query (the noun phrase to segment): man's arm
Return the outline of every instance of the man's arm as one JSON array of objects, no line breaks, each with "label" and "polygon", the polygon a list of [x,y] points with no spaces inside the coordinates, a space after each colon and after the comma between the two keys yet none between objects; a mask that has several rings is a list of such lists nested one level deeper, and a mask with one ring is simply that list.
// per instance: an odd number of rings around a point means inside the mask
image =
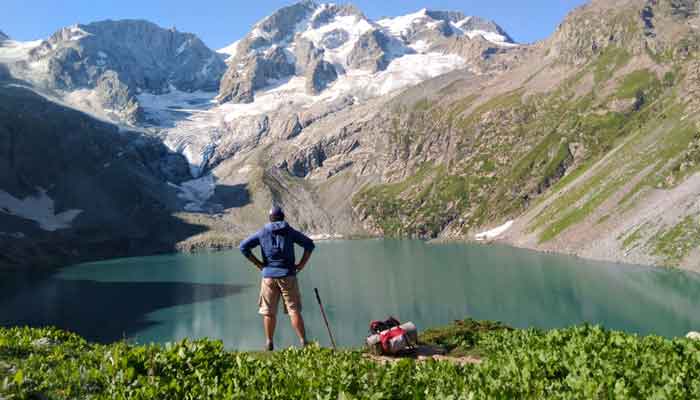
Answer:
[{"label": "man's arm", "polygon": [[305,235],[295,230],[293,232],[293,239],[295,243],[304,248],[304,253],[302,258],[296,266],[297,271],[302,271],[305,267],[309,260],[314,249],[315,249],[315,245],[313,241]]},{"label": "man's arm", "polygon": [[252,249],[260,245],[258,234],[257,233],[242,241],[239,247],[242,254],[252,263],[260,270],[262,270],[264,266],[263,262],[256,257],[252,252]]},{"label": "man's arm", "polygon": [[305,267],[311,256],[312,252],[313,251],[305,250],[301,260],[300,261],[296,266],[297,271],[302,271]]}]

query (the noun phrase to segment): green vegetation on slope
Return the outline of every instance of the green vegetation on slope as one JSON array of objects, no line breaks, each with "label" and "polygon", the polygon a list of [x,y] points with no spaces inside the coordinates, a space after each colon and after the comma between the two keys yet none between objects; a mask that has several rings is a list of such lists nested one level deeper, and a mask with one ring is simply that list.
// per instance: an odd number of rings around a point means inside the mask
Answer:
[{"label": "green vegetation on slope", "polygon": [[[658,26],[648,25],[636,4],[607,9],[592,7],[574,12],[555,34],[553,61],[529,77],[522,86],[504,85],[508,75],[479,87],[458,79],[433,96],[425,92],[415,93],[412,103],[396,108],[391,115],[389,164],[386,184],[366,188],[353,199],[358,219],[388,236],[460,237],[496,226],[541,205],[526,230],[538,239],[534,244],[548,249],[581,248],[586,236],[578,233],[601,233],[619,223],[649,217],[639,211],[652,189],[673,189],[700,170],[700,125],[698,121],[700,76],[697,72],[700,55],[696,33],[689,31],[674,10],[676,2],[648,5]],[[664,242],[664,232],[646,229],[618,237],[618,250],[639,253],[670,265],[680,265],[700,244],[690,239],[688,247],[673,253]],[[651,225],[676,224],[676,237],[694,238],[691,225],[657,220],[640,221]],[[558,79],[563,69],[569,75],[543,93],[540,84]],[[507,91],[495,95],[489,88],[508,87]],[[430,164],[432,173],[425,173],[417,167]]]},{"label": "green vegetation on slope", "polygon": [[7,399],[47,398],[52,399],[124,399],[128,398],[149,399],[379,399],[506,398],[559,399],[582,398],[677,398],[700,398],[700,343],[685,339],[670,340],[655,336],[643,337],[586,326],[548,331],[506,329],[502,325],[466,320],[455,325],[425,332],[423,341],[460,347],[465,353],[476,348],[485,358],[480,365],[464,365],[443,361],[417,362],[409,359],[387,364],[372,361],[357,351],[332,351],[315,347],[288,350],[271,354],[226,352],[220,342],[207,340],[185,341],[165,346],[137,346],[121,342],[109,345],[90,344],[77,336],[53,329],[0,328],[0,394]]},{"label": "green vegetation on slope", "polygon": [[696,216],[693,217],[689,216],[678,224],[665,231],[660,232],[659,234],[652,238],[655,254],[665,257],[667,265],[674,265],[681,261],[694,249],[700,246],[700,219]]}]

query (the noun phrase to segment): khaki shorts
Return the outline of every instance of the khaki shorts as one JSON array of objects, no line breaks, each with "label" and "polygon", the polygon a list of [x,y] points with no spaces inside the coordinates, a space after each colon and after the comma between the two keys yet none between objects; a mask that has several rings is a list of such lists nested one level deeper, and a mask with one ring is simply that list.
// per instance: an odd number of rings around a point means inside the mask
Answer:
[{"label": "khaki shorts", "polygon": [[280,297],[283,299],[284,311],[287,314],[295,314],[300,313],[302,309],[300,292],[296,275],[282,278],[263,278],[261,284],[261,289],[259,299],[259,314],[266,316],[276,316]]}]

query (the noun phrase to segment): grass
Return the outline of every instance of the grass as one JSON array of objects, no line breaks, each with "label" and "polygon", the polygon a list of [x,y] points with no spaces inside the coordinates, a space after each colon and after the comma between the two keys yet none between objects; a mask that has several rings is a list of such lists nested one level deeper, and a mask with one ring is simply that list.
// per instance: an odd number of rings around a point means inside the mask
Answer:
[{"label": "grass", "polygon": [[624,66],[631,60],[631,54],[624,48],[613,46],[609,46],[601,53],[595,62],[593,69],[594,73],[595,82],[599,83],[607,81],[612,77],[615,71]]},{"label": "grass", "polygon": [[621,81],[616,90],[615,97],[622,99],[633,98],[638,97],[645,92],[659,88],[661,83],[656,75],[647,69],[641,69],[624,76]]},{"label": "grass", "polygon": [[452,324],[442,327],[428,329],[420,334],[419,342],[423,344],[441,347],[447,351],[447,355],[455,357],[470,356],[487,356],[488,350],[480,346],[479,339],[484,335],[491,332],[508,331],[513,329],[499,322],[485,321],[480,321],[468,318],[468,319],[454,321]]},{"label": "grass", "polygon": [[643,225],[642,225],[624,239],[622,246],[623,249],[627,250],[633,247],[642,237],[642,232],[645,226]]},{"label": "grass", "polygon": [[416,361],[409,359],[383,364],[365,357],[361,351],[350,349],[335,352],[315,346],[269,353],[226,351],[221,342],[207,339],[182,341],[165,345],[135,345],[123,342],[104,345],[89,343],[76,335],[54,329],[0,328],[0,396],[8,400],[23,399],[290,399],[441,399],[453,398],[538,399],[604,398],[627,399],[649,398],[700,399],[700,342],[684,339],[667,339],[655,336],[643,337],[587,325],[555,330],[509,329],[501,324],[467,319],[442,328],[426,330],[420,337],[423,342],[450,347],[452,355],[480,355],[484,361],[478,365],[463,365],[446,361]]},{"label": "grass", "polygon": [[681,222],[667,230],[660,232],[649,240],[654,247],[654,254],[664,257],[668,266],[675,266],[688,256],[692,250],[700,247],[700,220],[696,214],[695,216],[686,216]]}]

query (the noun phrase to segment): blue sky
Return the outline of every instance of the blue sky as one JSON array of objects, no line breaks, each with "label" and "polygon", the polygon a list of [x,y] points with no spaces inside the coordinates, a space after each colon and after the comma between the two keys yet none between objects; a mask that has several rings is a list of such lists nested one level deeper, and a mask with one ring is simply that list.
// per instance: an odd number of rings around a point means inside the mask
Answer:
[{"label": "blue sky", "polygon": [[[86,23],[104,19],[136,18],[149,20],[165,27],[175,26],[180,31],[197,33],[206,44],[215,49],[220,48],[244,36],[254,23],[278,8],[294,2],[287,0],[120,0],[65,0],[58,2],[54,0],[2,0],[0,19],[0,30],[18,40],[28,40],[45,38],[61,27],[77,23]],[[495,20],[518,42],[530,42],[545,38],[554,31],[557,25],[571,9],[586,2],[583,0],[386,0],[357,0],[350,2],[361,8],[367,16],[374,19],[387,15],[392,16],[410,13],[422,8],[454,10]],[[336,0],[335,3],[348,3]]]}]

